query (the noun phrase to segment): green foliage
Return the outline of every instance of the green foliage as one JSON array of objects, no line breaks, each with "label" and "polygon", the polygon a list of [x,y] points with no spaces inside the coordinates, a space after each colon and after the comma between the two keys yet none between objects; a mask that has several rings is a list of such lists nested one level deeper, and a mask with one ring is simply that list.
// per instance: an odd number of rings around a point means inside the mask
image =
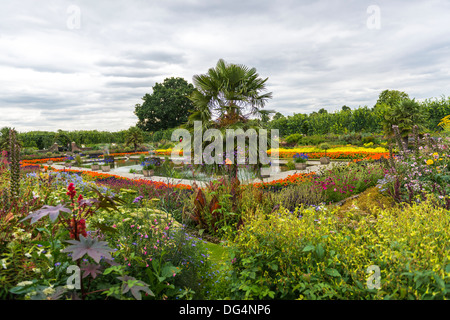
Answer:
[{"label": "green foliage", "polygon": [[124,208],[119,212],[112,215],[102,215],[96,218],[109,225],[113,224],[117,233],[115,237],[118,250],[113,254],[115,262],[121,263],[129,275],[141,279],[147,283],[155,296],[148,296],[144,299],[181,299],[204,298],[205,290],[209,285],[205,276],[209,272],[210,266],[205,248],[202,241],[188,234],[180,224],[176,222],[170,214],[148,205],[140,209]]},{"label": "green foliage", "polygon": [[435,131],[441,121],[441,119],[450,114],[450,97],[441,96],[440,98],[428,99],[422,102],[424,110],[429,117],[427,121],[426,126],[430,131]]},{"label": "green foliage", "polygon": [[194,90],[193,85],[181,78],[175,78],[166,78],[163,83],[156,83],[153,87],[152,94],[146,94],[142,99],[144,102],[135,106],[135,113],[139,120],[137,126],[145,131],[155,131],[178,127],[180,125],[186,122],[188,118],[189,111],[193,109],[193,103],[187,98]]},{"label": "green foliage", "polygon": [[184,216],[184,222],[194,225],[197,229],[202,230],[212,235],[220,237],[224,237],[235,231],[240,220],[240,214],[238,214],[239,207],[241,202],[242,192],[239,181],[234,178],[231,179],[224,178],[212,181],[205,189],[196,189],[193,194],[191,201],[185,209]]},{"label": "green foliage", "polygon": [[[397,208],[379,211],[376,219],[373,215],[359,216],[357,223],[350,223],[330,211],[298,208],[293,214],[282,208],[277,212],[266,217],[257,217],[250,221],[245,221],[243,228],[231,246],[232,269],[230,297],[236,299],[405,299],[441,299],[450,297],[449,261],[446,252],[450,235],[447,227],[450,217],[445,210],[435,208],[429,203],[422,203],[402,210]],[[370,280],[367,268],[374,265],[381,269],[381,286],[379,290],[370,288],[366,285]],[[427,247],[423,246],[423,240],[427,238]]]},{"label": "green foliage", "polygon": [[143,143],[144,139],[142,130],[137,127],[130,127],[126,133],[125,136],[125,142],[127,146],[131,144],[134,146],[134,151],[136,152],[139,145]]},{"label": "green foliage", "polygon": [[13,128],[9,132],[9,146],[7,150],[8,152],[8,157],[10,160],[10,195],[11,199],[16,199],[19,197],[20,177],[20,144],[17,139],[17,133]]},{"label": "green foliage", "polygon": [[333,202],[333,203],[338,202],[353,195],[358,194],[371,187],[375,186],[379,180],[384,177],[384,172],[383,168],[380,164],[360,163],[353,163],[348,165],[342,164],[336,164],[329,168],[321,169],[319,176],[312,180],[315,185],[320,187],[319,189],[324,193],[325,201],[326,203]]},{"label": "green foliage", "polygon": [[291,145],[298,145],[302,138],[302,134],[297,133],[289,135],[285,139],[286,143],[290,144]]},{"label": "green foliage", "polygon": [[424,130],[424,123],[426,122],[427,116],[424,109],[421,104],[420,104],[413,99],[411,100],[403,100],[396,104],[390,107],[386,110],[383,122],[383,126],[386,136],[392,137],[394,134],[392,126],[396,125],[399,128],[400,134],[404,139],[407,139],[408,134],[412,133],[414,124],[415,125],[419,126],[419,130],[422,131]]},{"label": "green foliage", "polygon": [[291,159],[289,159],[286,165],[289,170],[295,170],[295,164],[293,160]]},{"label": "green foliage", "polygon": [[278,192],[275,192],[268,195],[273,203],[275,208],[280,207],[280,206],[292,212],[298,207],[302,205],[319,205],[324,202],[325,202],[326,198],[321,187],[310,182],[303,182],[303,183],[292,185],[282,189]]},{"label": "green foliage", "polygon": [[[265,103],[272,97],[272,93],[263,93],[266,89],[266,83],[268,78],[264,79],[260,78],[255,68],[249,68],[243,65],[237,64],[227,63],[221,58],[214,68],[210,68],[206,74],[196,75],[193,78],[195,89],[189,97],[194,104],[194,111],[189,117],[189,124],[192,125],[194,121],[202,121],[202,125],[208,127],[215,126],[222,128],[233,126],[242,126],[242,123],[247,121],[248,115],[254,115],[259,114],[260,109],[264,107]],[[212,120],[215,117],[219,117],[217,121]]]},{"label": "green foliage", "polygon": [[381,92],[375,105],[375,107],[383,105],[387,105],[388,107],[392,107],[397,104],[401,102],[402,100],[406,100],[409,99],[409,95],[407,93],[397,90],[385,90]]}]

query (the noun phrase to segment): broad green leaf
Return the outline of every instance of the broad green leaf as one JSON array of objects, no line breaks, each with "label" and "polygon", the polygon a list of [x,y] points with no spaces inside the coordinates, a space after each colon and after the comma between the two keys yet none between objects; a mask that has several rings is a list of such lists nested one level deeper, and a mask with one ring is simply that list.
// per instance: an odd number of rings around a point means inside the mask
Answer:
[{"label": "broad green leaf", "polygon": [[336,277],[341,277],[340,273],[335,269],[333,268],[329,268],[325,270],[326,273],[331,276]]},{"label": "broad green leaf", "polygon": [[447,264],[445,267],[445,271],[446,273],[450,273],[450,264]]},{"label": "broad green leaf", "polygon": [[318,245],[316,249],[316,253],[319,258],[323,258],[324,254],[324,250],[322,244],[318,244]]},{"label": "broad green leaf", "polygon": [[439,275],[435,274],[433,276],[436,282],[440,288],[445,289],[445,283],[441,277]]},{"label": "broad green leaf", "polygon": [[171,264],[168,264],[164,266],[162,270],[161,275],[166,278],[170,278],[171,277],[178,272],[178,269]]}]

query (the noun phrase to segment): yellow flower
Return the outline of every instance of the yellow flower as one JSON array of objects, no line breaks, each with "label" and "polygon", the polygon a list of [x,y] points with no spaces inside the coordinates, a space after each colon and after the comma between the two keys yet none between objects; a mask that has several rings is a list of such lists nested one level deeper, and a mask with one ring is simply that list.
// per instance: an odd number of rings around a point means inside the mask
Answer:
[{"label": "yellow flower", "polygon": [[435,162],[431,159],[430,159],[426,161],[427,166],[428,165],[431,165]]}]

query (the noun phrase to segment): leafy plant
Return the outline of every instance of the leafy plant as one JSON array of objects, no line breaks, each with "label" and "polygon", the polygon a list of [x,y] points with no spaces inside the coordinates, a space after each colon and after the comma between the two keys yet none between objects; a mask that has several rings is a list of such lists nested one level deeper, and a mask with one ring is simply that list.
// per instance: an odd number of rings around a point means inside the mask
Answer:
[{"label": "leafy plant", "polygon": [[[69,183],[66,194],[70,200],[69,208],[63,203],[54,206],[46,205],[29,215],[20,222],[31,220],[31,224],[35,224],[44,217],[48,216],[51,222],[55,224],[55,228],[59,225],[69,232],[71,240],[66,241],[71,244],[60,252],[71,253],[72,258],[77,264],[78,268],[82,267],[81,260],[86,255],[99,264],[101,259],[110,260],[112,258],[110,254],[113,250],[109,248],[107,242],[103,241],[87,236],[86,227],[86,220],[94,214],[100,208],[107,210],[117,210],[117,205],[124,202],[117,198],[111,198],[103,195],[100,191],[91,187],[92,191],[97,194],[97,198],[88,199],[84,199],[81,193],[75,201],[76,193],[74,183]],[[84,300],[89,293],[83,285],[82,279],[87,275],[91,275],[95,279],[100,272],[100,265],[88,265],[83,266],[85,273],[83,277],[80,272],[79,281],[81,285],[81,298]],[[105,230],[100,224],[96,224],[99,228]]]},{"label": "leafy plant", "polygon": [[327,155],[327,150],[331,148],[331,146],[327,143],[321,143],[319,146],[320,149],[324,150],[325,154],[325,158]]}]

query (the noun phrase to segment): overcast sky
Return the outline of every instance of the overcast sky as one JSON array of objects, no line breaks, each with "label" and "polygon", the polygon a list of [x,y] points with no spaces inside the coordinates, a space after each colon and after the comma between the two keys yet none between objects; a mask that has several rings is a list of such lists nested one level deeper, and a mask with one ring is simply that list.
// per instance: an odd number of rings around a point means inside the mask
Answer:
[{"label": "overcast sky", "polygon": [[151,93],[153,85],[169,77],[181,77],[192,83],[193,75],[206,73],[221,58],[228,62],[255,67],[262,78],[268,77],[267,88],[274,96],[266,106],[287,115],[316,111],[322,107],[332,112],[346,105],[352,108],[374,105],[380,92],[386,89],[400,90],[419,100],[450,95],[450,1],[349,1],[239,0],[217,1],[213,0],[103,1],[0,0],[0,126],[15,127],[18,131],[43,130],[96,130],[118,131],[137,124],[134,107],[146,93]]}]

